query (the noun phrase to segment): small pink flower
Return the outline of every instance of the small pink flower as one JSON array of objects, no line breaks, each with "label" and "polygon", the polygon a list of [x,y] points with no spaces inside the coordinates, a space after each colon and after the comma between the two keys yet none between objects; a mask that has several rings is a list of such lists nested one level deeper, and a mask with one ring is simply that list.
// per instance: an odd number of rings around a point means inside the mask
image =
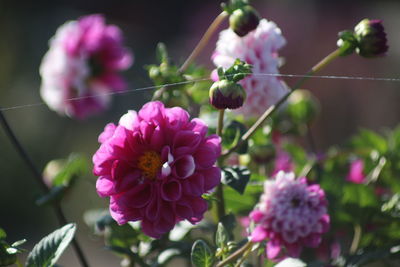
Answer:
[{"label": "small pink flower", "polygon": [[74,21],[67,22],[58,29],[55,36],[50,41],[50,48],[44,57],[39,70],[42,78],[41,95],[48,106],[59,113],[82,119],[105,109],[110,101],[110,93],[124,90],[126,86],[125,82],[117,72],[127,69],[132,63],[132,54],[122,46],[122,33],[119,28],[113,25],[106,25],[102,15],[89,15]]},{"label": "small pink flower", "polygon": [[[256,226],[251,235],[252,242],[259,242],[267,240],[267,256],[271,259],[277,259],[285,255],[292,257],[298,257],[303,247],[317,247],[321,241],[321,235],[329,230],[330,218],[327,212],[327,202],[324,191],[316,184],[308,185],[305,177],[296,179],[294,173],[285,173],[281,171],[277,174],[276,179],[268,180],[264,183],[264,192],[261,197],[258,206],[251,212],[250,217]],[[283,246],[286,250],[286,253],[282,250]]]},{"label": "small pink flower", "polygon": [[361,159],[357,159],[352,162],[351,163],[349,172],[346,178],[347,181],[357,184],[361,184],[363,183],[366,176],[365,177],[364,170],[364,163]]},{"label": "small pink flower", "polygon": [[[215,65],[219,67],[227,68],[231,66],[237,58],[249,64],[253,65],[253,74],[241,81],[241,85],[246,89],[247,97],[243,106],[235,111],[246,116],[259,116],[270,106],[276,103],[288,90],[287,86],[280,78],[275,76],[259,75],[260,74],[279,74],[278,68],[281,62],[278,56],[278,50],[285,45],[286,41],[281,34],[281,30],[277,27],[275,23],[262,19],[256,29],[243,37],[238,37],[230,28],[221,32],[212,59]],[[213,79],[217,79],[216,71],[212,76]]]},{"label": "small pink flower", "polygon": [[93,157],[95,175],[99,176],[96,186],[98,194],[102,197],[110,197],[110,209],[111,215],[120,225],[130,221],[140,221],[144,233],[157,239],[163,234],[171,230],[177,222],[185,219],[194,224],[202,220],[204,213],[207,209],[207,202],[202,198],[202,194],[208,192],[220,183],[220,169],[214,165],[221,152],[220,137],[216,135],[206,136],[208,128],[199,118],[189,120],[189,114],[180,107],[167,108],[160,102],[148,102],[139,112],[131,111],[121,117],[118,125],[108,124],[103,133],[99,137],[100,147]]}]

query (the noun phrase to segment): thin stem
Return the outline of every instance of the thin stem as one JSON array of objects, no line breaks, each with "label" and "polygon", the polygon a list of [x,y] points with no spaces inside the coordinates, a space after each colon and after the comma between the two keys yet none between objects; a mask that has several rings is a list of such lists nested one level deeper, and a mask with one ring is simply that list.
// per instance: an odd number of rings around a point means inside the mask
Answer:
[{"label": "thin stem", "polygon": [[201,52],[207,44],[210,38],[224,20],[228,15],[228,13],[224,11],[217,16],[206,31],[201,39],[195,48],[190,55],[186,60],[179,70],[179,72],[184,72],[189,66],[193,61]]},{"label": "thin stem", "polygon": [[217,264],[216,267],[222,267],[233,262],[243,254],[251,249],[254,243],[250,241],[248,241],[245,245],[236,251],[228,257],[222,261]]},{"label": "thin stem", "polygon": [[352,254],[356,253],[357,250],[360,242],[362,233],[362,229],[360,225],[358,224],[357,223],[354,227],[354,234],[352,242],[350,249],[350,254]]},{"label": "thin stem", "polygon": [[[45,183],[41,174],[37,168],[36,168],[31,159],[28,155],[15,135],[0,108],[0,123],[10,140],[13,145],[25,163],[33,174],[33,176],[36,180],[39,185],[46,194],[49,193],[49,189]],[[87,267],[89,266],[84,255],[82,250],[75,237],[72,241],[73,246],[82,266]],[[53,207],[57,218],[61,227],[68,223],[67,222],[66,218],[59,204],[53,201]]]},{"label": "thin stem", "polygon": [[276,104],[269,107],[261,116],[241,138],[239,142],[234,146],[223,154],[224,158],[230,154],[234,151],[250,138],[256,131],[265,121],[269,117],[283,104],[294,91],[300,88],[305,81],[309,79],[309,77],[313,75],[319,71],[335,59],[340,56],[340,50],[338,49],[331,53],[314,66],[306,75],[306,76],[302,78],[294,85],[292,89],[283,96]]},{"label": "thin stem", "polygon": [[[220,183],[217,188],[216,193],[216,198],[218,199],[217,206],[217,212],[218,222],[220,221],[223,216],[225,216],[225,203],[224,198],[223,187],[222,183]],[[219,135],[222,139],[223,123],[225,110],[223,109],[222,108],[219,112],[217,128],[217,135]],[[223,160],[220,156],[218,159],[218,165],[222,168]]]},{"label": "thin stem", "polygon": [[311,131],[311,127],[309,123],[307,123],[307,137],[309,145],[311,150],[314,155],[315,159],[315,166],[317,177],[317,181],[321,181],[320,180],[322,176],[322,169],[321,164],[319,160],[317,148],[315,142],[313,135]]}]

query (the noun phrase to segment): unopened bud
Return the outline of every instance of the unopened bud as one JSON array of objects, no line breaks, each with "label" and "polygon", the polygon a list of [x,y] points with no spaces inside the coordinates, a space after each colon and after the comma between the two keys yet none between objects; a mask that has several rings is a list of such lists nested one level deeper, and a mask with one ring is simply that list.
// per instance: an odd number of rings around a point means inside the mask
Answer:
[{"label": "unopened bud", "polygon": [[386,34],[381,20],[375,20],[363,19],[355,28],[355,35],[358,41],[358,46],[356,52],[360,55],[364,57],[374,57],[381,56],[385,55],[388,49]]},{"label": "unopened bud", "polygon": [[211,87],[209,93],[209,98],[210,102],[215,108],[220,109],[236,109],[241,107],[245,101],[246,95],[244,88],[239,84],[232,81],[223,79],[224,80],[216,81]]},{"label": "unopened bud", "polygon": [[248,5],[246,5],[242,7],[233,11],[233,12],[230,16],[229,20],[230,24],[230,28],[239,36],[242,37],[246,35],[251,31],[257,28],[258,24],[259,24],[260,18],[256,10],[252,7]]}]

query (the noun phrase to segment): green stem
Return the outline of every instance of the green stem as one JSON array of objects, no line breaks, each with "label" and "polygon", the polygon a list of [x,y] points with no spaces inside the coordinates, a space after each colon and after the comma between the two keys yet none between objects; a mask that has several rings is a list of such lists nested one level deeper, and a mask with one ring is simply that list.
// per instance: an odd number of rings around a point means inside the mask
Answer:
[{"label": "green stem", "polygon": [[362,233],[362,229],[360,225],[358,224],[357,223],[354,227],[354,234],[352,242],[350,249],[350,254],[355,254],[358,248],[361,238]]},{"label": "green stem", "polygon": [[306,80],[307,80],[313,75],[322,69],[332,61],[340,56],[340,50],[338,49],[331,53],[314,66],[310,71],[306,73],[306,75],[297,82],[290,91],[285,94],[275,105],[270,106],[242,137],[240,141],[234,146],[223,154],[224,158],[225,157],[232,153],[252,136],[256,131],[265,121],[269,117],[283,104],[294,91],[300,88]]},{"label": "green stem", "polygon": [[180,68],[179,71],[181,73],[185,71],[193,61],[201,52],[207,44],[209,40],[213,34],[228,15],[228,13],[224,11],[217,16],[206,31],[201,39],[193,51]]},{"label": "green stem", "polygon": [[236,251],[228,257],[222,261],[217,264],[216,267],[223,267],[231,263],[232,263],[238,258],[245,253],[251,250],[254,243],[250,241],[248,241],[245,245]]},{"label": "green stem", "polygon": [[[217,206],[217,222],[219,222],[224,215],[225,217],[225,205],[223,189],[223,185],[224,184],[220,183],[217,188],[216,191],[216,198],[218,199]],[[219,112],[217,128],[217,135],[219,135],[222,139],[223,123],[225,111],[224,109],[220,109]],[[222,168],[223,162],[223,160],[220,156],[218,159],[218,166]]]}]

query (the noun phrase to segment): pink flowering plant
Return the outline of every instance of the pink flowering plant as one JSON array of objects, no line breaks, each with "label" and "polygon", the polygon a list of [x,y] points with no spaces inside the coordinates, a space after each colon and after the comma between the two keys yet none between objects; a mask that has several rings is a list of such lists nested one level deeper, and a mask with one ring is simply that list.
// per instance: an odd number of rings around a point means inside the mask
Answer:
[{"label": "pink flowering plant", "polygon": [[[94,234],[104,238],[105,247],[121,259],[121,266],[194,266],[198,267],[251,266],[362,266],[371,262],[397,265],[399,261],[400,203],[400,127],[381,134],[363,129],[345,144],[322,150],[317,149],[311,130],[312,125],[322,107],[310,91],[302,89],[306,82],[334,60],[354,53],[366,58],[384,57],[388,50],[386,34],[381,20],[364,19],[352,30],[340,31],[337,44],[332,44],[333,51],[302,75],[293,86],[279,73],[284,61],[282,50],[287,41],[278,25],[260,14],[247,0],[232,0],[222,5],[222,9],[187,59],[181,64],[175,64],[162,42],[155,48],[158,62],[144,66],[153,85],[141,88],[154,89],[146,101],[120,106],[124,112],[110,120],[106,115],[97,136],[92,136],[88,142],[93,146],[92,166],[84,155],[73,153],[67,158],[50,160],[41,174],[16,137],[0,108],[1,124],[43,190],[43,195],[35,202],[40,206],[49,204],[54,210],[61,227],[40,240],[27,256],[26,266],[54,266],[70,242],[81,265],[92,266],[90,250],[81,245],[76,235],[77,223],[69,223],[61,205],[69,205],[65,200],[88,172],[93,189],[104,202],[102,207],[84,212],[84,220]],[[101,119],[110,104],[112,95],[131,89],[120,73],[132,66],[133,54],[123,43],[122,27],[106,23],[104,15],[88,15],[62,24],[49,43],[49,51],[44,55],[40,68],[41,81],[40,94],[50,109],[74,119],[88,119],[95,114]],[[6,233],[0,227],[0,266],[20,265],[18,254],[24,253],[21,240],[10,245],[6,240]],[[209,68],[196,64],[200,56],[211,63]],[[207,55],[203,49],[208,45],[215,47],[214,53]],[[229,28],[220,30],[220,25],[227,19]],[[218,38],[216,44],[209,44],[213,34]]]}]

